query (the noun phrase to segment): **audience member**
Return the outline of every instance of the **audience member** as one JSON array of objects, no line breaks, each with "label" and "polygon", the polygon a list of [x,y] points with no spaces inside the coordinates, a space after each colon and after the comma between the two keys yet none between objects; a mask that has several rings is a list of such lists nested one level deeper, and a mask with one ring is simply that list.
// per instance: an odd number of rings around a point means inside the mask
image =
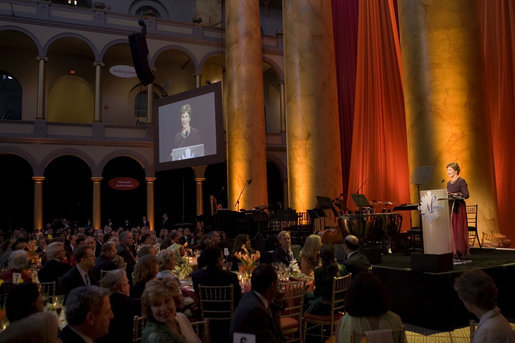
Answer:
[{"label": "audience member", "polygon": [[469,270],[460,275],[454,282],[454,288],[467,310],[472,313],[479,319],[479,323],[471,341],[473,343],[493,343],[502,342],[511,343],[515,342],[515,335],[511,328],[509,323],[501,313],[497,305],[498,290],[491,277],[481,270]]},{"label": "audience member", "polygon": [[111,292],[110,299],[111,308],[114,316],[110,323],[108,334],[95,342],[100,343],[108,343],[113,342],[128,343],[132,342],[133,324],[134,316],[139,316],[141,313],[141,304],[139,299],[129,298],[130,286],[125,272],[120,269],[115,269],[107,272],[102,280],[102,286]]},{"label": "audience member", "polygon": [[[154,246],[150,244],[145,244],[140,247],[137,253],[138,258],[140,258],[146,255],[156,255],[156,252]],[[147,236],[150,237],[150,235]]]},{"label": "audience member", "polygon": [[153,255],[147,255],[139,259],[135,266],[134,271],[134,283],[130,291],[130,297],[135,298],[140,298],[147,282],[155,277],[159,270],[158,266],[157,257]]},{"label": "audience member", "polygon": [[175,269],[176,262],[175,264],[175,252],[165,249],[160,251],[157,256],[158,265],[159,267],[159,271],[156,275],[157,278],[163,278],[168,277],[175,281],[180,287],[180,281],[176,275],[171,272]]},{"label": "audience member", "polygon": [[95,240],[95,255],[96,257],[100,256],[101,252],[101,249],[104,243],[104,232],[100,229],[96,230],[95,230],[94,234]]},{"label": "audience member", "polygon": [[342,262],[346,267],[349,273],[352,273],[353,277],[356,277],[358,273],[363,272],[367,272],[371,265],[367,257],[359,251],[359,241],[357,237],[353,235],[347,235],[344,240],[344,250],[346,253],[346,259]]},{"label": "audience member", "polygon": [[[201,342],[195,335],[188,321],[181,320],[179,323],[176,318],[176,302],[178,301],[179,289],[176,283],[167,277],[163,279],[154,279],[149,281],[143,293],[141,300],[142,314],[146,321],[142,336],[142,343],[164,342],[171,343],[196,342]],[[187,331],[189,337],[184,337]],[[181,321],[185,327],[180,326]]]},{"label": "audience member", "polygon": [[277,292],[278,286],[278,276],[272,266],[263,264],[257,267],[252,273],[251,282],[252,291],[245,294],[242,298],[234,314],[230,329],[230,341],[232,341],[233,334],[236,332],[252,334],[256,336],[256,342],[260,343],[264,342],[268,343],[285,342],[279,323],[279,313],[281,308],[277,305],[281,295]]},{"label": "audience member", "polygon": [[126,264],[126,272],[130,283],[132,286],[132,274],[134,270],[134,267],[136,263],[136,258],[137,254],[133,245],[134,244],[133,237],[132,233],[128,231],[124,231],[119,235],[120,243],[117,249],[117,254],[123,258]]},{"label": "audience member", "polygon": [[[60,332],[58,336],[62,343],[89,343],[107,334],[109,329],[110,321],[113,317],[109,297],[109,292],[105,289],[95,286],[82,286],[74,289],[68,295],[65,305],[65,314],[68,325]],[[86,248],[92,253],[91,248]]]},{"label": "audience member", "polygon": [[4,331],[0,333],[0,342],[5,343],[55,343],[57,339],[58,327],[56,315],[50,312],[41,312],[39,313],[32,314],[22,319],[10,323]]},{"label": "audience member", "polygon": [[25,282],[32,282],[32,277],[30,271],[27,269],[28,265],[29,259],[27,251],[23,250],[14,250],[10,255],[8,259],[8,269],[0,274],[0,279],[7,283],[18,283],[20,278]]},{"label": "audience member", "polygon": [[93,272],[98,281],[101,277],[101,271],[108,271],[113,270],[119,268],[115,262],[116,250],[114,243],[106,242],[101,247],[101,253],[95,260],[95,265],[93,268]]},{"label": "audience member", "polygon": [[314,271],[319,265],[319,258],[321,246],[321,239],[319,235],[310,235],[306,240],[302,249],[300,252],[300,259],[301,263],[300,268],[301,272],[306,276],[312,279],[314,278]]},{"label": "audience member", "polygon": [[96,283],[96,278],[91,268],[95,265],[95,257],[91,247],[84,245],[79,245],[75,251],[74,256],[75,261],[77,262],[75,266],[68,271],[62,278],[58,290],[58,294],[64,294],[66,299],[70,291],[77,287],[93,285]]},{"label": "audience member", "polygon": [[300,273],[300,269],[297,261],[291,248],[291,237],[290,232],[286,231],[281,231],[277,237],[279,241],[280,246],[275,249],[273,253],[273,261],[276,263],[281,263],[289,267],[291,273]]},{"label": "audience member", "polygon": [[42,312],[44,308],[42,297],[39,291],[38,285],[34,283],[22,283],[14,286],[8,293],[5,306],[6,315],[10,323],[24,318],[34,313]]},{"label": "audience member", "polygon": [[[402,320],[398,315],[390,311],[391,301],[387,294],[386,290],[381,281],[376,275],[369,273],[361,273],[354,277],[345,298],[345,305],[346,313],[340,321],[336,329],[337,339],[338,343],[350,342],[350,337],[352,332],[362,334],[366,331],[384,329],[400,329],[402,326]],[[399,332],[394,335],[394,342],[406,342],[405,334]]]},{"label": "audience member", "polygon": [[331,302],[333,291],[333,278],[346,275],[348,273],[345,266],[338,264],[335,257],[335,250],[333,244],[324,244],[320,250],[320,258],[323,264],[315,270],[314,275],[315,289],[312,297],[310,293],[306,293],[306,312],[317,315],[326,315],[330,314],[331,308]]},{"label": "audience member", "polygon": [[71,267],[66,261],[66,252],[64,248],[64,244],[61,242],[53,242],[48,245],[46,250],[47,256],[47,263],[39,270],[38,275],[40,282],[56,282],[56,285],[58,285],[60,279],[65,273],[71,269]]}]

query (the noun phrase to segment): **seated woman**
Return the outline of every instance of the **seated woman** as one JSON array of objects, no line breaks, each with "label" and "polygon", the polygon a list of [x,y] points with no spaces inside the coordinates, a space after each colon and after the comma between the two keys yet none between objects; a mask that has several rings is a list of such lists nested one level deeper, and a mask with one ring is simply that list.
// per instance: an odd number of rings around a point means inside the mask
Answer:
[{"label": "seated woman", "polygon": [[130,298],[140,298],[143,291],[147,282],[155,277],[159,270],[158,265],[157,257],[153,255],[147,255],[139,259],[134,268],[134,284],[130,291]]},{"label": "seated woman", "polygon": [[308,277],[312,279],[314,278],[314,270],[319,266],[321,243],[321,239],[319,235],[310,235],[306,240],[302,249],[300,252],[300,269],[303,274]]},{"label": "seated woman", "polygon": [[18,274],[24,282],[32,282],[32,277],[27,267],[29,261],[29,257],[27,251],[23,250],[16,250],[11,253],[8,259],[8,267],[9,269],[0,274],[0,279],[7,283],[18,283],[18,279],[13,281],[14,274]]},{"label": "seated woman", "polygon": [[[351,333],[353,332],[362,334],[366,331],[382,329],[400,329],[402,326],[402,320],[398,315],[390,311],[390,300],[380,279],[374,274],[363,272],[354,277],[345,298],[345,307],[347,312],[340,321],[336,330],[337,342],[341,343],[346,342],[350,342]],[[395,335],[395,342],[406,342],[406,338],[404,333]]]},{"label": "seated woman", "polygon": [[238,262],[239,262],[238,258],[234,257],[234,254],[238,252],[243,253],[245,248],[249,254],[254,254],[255,252],[251,245],[250,236],[247,234],[238,234],[235,238],[232,251],[232,265],[231,270],[236,271],[238,270]]},{"label": "seated woman", "polygon": [[306,312],[317,315],[325,315],[330,314],[331,308],[331,303],[333,284],[333,278],[346,275],[348,273],[345,266],[338,264],[335,257],[335,250],[333,244],[324,244],[320,250],[320,258],[322,261],[322,266],[315,269],[314,275],[315,285],[314,293],[306,293]]},{"label": "seated woman", "polygon": [[200,343],[200,339],[195,334],[188,320],[181,314],[176,314],[176,304],[179,294],[179,289],[176,283],[169,278],[162,279],[153,279],[148,282],[141,299],[142,310],[142,314],[146,321],[145,327],[142,334],[142,343],[176,343],[191,342]]}]

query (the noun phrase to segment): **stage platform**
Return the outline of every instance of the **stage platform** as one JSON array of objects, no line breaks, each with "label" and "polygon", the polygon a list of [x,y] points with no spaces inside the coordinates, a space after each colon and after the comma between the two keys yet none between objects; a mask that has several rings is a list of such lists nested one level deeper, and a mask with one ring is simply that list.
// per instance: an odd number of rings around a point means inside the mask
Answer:
[{"label": "stage platform", "polygon": [[469,325],[469,319],[477,319],[465,309],[453,288],[454,279],[464,271],[472,269],[481,269],[491,276],[496,284],[499,291],[499,306],[504,314],[511,322],[515,321],[515,249],[471,248],[470,263],[455,264],[452,271],[439,273],[417,272],[411,270],[411,255],[404,253],[384,254],[380,264],[373,264],[373,273],[379,276],[383,281],[392,299],[393,306],[392,310],[401,316],[404,322],[428,329],[440,331],[449,331]]}]

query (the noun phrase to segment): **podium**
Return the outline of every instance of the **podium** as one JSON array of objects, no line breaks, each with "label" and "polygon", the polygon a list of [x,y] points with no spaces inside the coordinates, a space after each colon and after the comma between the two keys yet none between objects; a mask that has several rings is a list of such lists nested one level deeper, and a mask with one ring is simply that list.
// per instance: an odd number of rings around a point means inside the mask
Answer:
[{"label": "podium", "polygon": [[412,254],[412,269],[417,271],[440,272],[448,271],[453,269],[451,238],[451,229],[449,213],[448,193],[446,189],[438,189],[434,190],[428,190],[420,191],[420,209],[422,218],[423,236],[424,254]]}]

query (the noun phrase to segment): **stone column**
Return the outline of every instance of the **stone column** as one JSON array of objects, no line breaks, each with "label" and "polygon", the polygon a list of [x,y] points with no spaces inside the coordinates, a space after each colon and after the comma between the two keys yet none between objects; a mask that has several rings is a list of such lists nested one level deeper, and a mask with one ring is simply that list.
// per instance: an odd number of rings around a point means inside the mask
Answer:
[{"label": "stone column", "polygon": [[316,206],[316,196],[335,197],[342,192],[339,118],[338,117],[338,102],[331,5],[331,1],[321,0],[283,0],[284,54],[286,97],[286,123],[289,194],[289,206],[299,211],[305,211]]},{"label": "stone column", "polygon": [[260,26],[259,4],[258,0],[232,0],[226,2],[226,37],[227,127],[228,207],[234,209],[238,207],[235,203],[244,186],[248,180],[252,181],[240,198],[239,207],[248,209],[257,206],[267,204],[266,144],[265,133],[262,54]]},{"label": "stone column", "polygon": [[153,115],[152,117],[153,109],[153,103],[154,99],[153,94],[153,83],[151,83],[147,85],[147,124],[151,124],[153,121]]},{"label": "stone column", "polygon": [[157,177],[147,177],[145,178],[147,185],[147,219],[149,223],[150,227],[151,230],[155,230],[155,225],[154,198],[154,185],[156,178]]},{"label": "stone column", "polygon": [[96,62],[93,64],[95,68],[95,104],[94,121],[97,122],[101,122],[102,120],[102,102],[101,75],[101,69],[104,65],[104,64],[100,62]]},{"label": "stone column", "polygon": [[[404,93],[408,146],[409,167],[411,171],[418,166],[433,165],[431,177],[424,189],[444,188],[441,179],[448,179],[446,172],[446,164],[452,161],[458,161],[462,171],[460,175],[468,182],[470,198],[466,203],[479,205],[478,227],[483,230],[498,232],[496,196],[492,154],[487,119],[484,112],[485,102],[482,91],[481,66],[480,30],[476,3],[465,0],[441,1],[409,0],[399,0],[398,5]],[[416,187],[411,187],[411,198],[416,201],[420,198],[416,192]]]},{"label": "stone column", "polygon": [[48,62],[48,57],[37,56],[37,60],[39,64],[38,84],[37,97],[37,108],[36,119],[44,120],[46,116],[45,115],[45,105],[46,99],[45,84],[45,62]]},{"label": "stone column", "polygon": [[197,177],[195,178],[196,186],[196,216],[200,216],[204,214],[203,203],[203,182],[207,179],[203,177]]},{"label": "stone column", "polygon": [[43,182],[46,178],[43,176],[35,176],[31,178],[34,180],[34,229],[38,230],[43,228]]},{"label": "stone column", "polygon": [[195,80],[195,84],[196,88],[197,88],[201,87],[201,83],[200,85],[201,79],[201,73],[199,72],[195,72],[194,74]]},{"label": "stone column", "polygon": [[101,177],[91,177],[91,179],[93,183],[93,203],[92,205],[93,207],[92,224],[95,230],[100,229],[102,228],[101,219],[101,182],[103,178]]}]

